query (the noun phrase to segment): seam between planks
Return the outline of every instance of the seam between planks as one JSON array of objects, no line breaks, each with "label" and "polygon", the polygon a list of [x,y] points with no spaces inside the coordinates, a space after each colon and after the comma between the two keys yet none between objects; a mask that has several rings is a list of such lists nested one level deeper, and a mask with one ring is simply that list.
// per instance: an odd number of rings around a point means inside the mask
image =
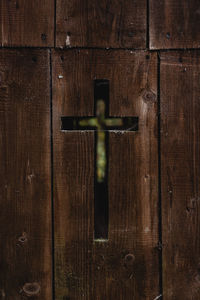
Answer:
[{"label": "seam between planks", "polygon": [[106,51],[104,50],[110,51],[114,51],[112,50],[119,51],[136,51],[134,52],[146,51],[150,53],[154,53],[154,52],[158,53],[167,52],[174,52],[179,51],[184,52],[191,51],[189,52],[196,51],[200,51],[200,48],[172,48],[158,49],[140,48],[142,49],[134,48],[114,48],[94,47],[47,47],[26,46],[4,46],[0,45],[0,50],[3,49],[13,49],[17,50],[22,49],[29,49],[34,50],[32,49],[41,50],[53,50],[51,49],[60,50],[66,50],[64,51],[71,50],[99,50]]},{"label": "seam between planks", "polygon": [[157,88],[158,108],[158,229],[159,243],[158,247],[159,251],[159,292],[163,300],[163,280],[162,275],[163,269],[163,265],[162,260],[163,262],[162,239],[162,200],[161,179],[161,106],[160,99],[161,101],[160,94],[160,73],[161,75],[160,68],[160,54],[158,51],[157,56]]},{"label": "seam between planks", "polygon": [[149,36],[150,38],[149,30],[150,26],[149,28],[149,22],[150,18],[149,20],[150,15],[149,2],[149,0],[146,0],[146,49],[149,50]]},{"label": "seam between planks", "polygon": [[52,239],[52,285],[52,299],[54,300],[55,298],[55,250],[55,244],[54,219],[54,199],[53,178],[54,174],[53,161],[53,106],[52,87],[52,53],[50,48],[49,53],[49,57],[50,61],[49,65],[50,77],[50,139],[51,159],[51,164],[50,162],[51,168],[51,215],[52,223],[51,221]]}]

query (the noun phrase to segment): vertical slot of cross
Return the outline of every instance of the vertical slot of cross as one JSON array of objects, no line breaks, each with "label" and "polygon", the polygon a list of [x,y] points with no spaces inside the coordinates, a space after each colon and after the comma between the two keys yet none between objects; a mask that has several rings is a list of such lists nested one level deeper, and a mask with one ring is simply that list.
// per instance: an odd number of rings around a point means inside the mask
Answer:
[{"label": "vertical slot of cross", "polygon": [[108,145],[109,133],[106,129],[105,119],[109,114],[109,81],[105,79],[103,80],[94,80],[94,113],[98,121],[97,128],[95,132],[95,165],[94,174],[95,172],[94,181],[94,240],[107,240],[108,238],[109,205],[108,196],[108,162],[109,164]]}]

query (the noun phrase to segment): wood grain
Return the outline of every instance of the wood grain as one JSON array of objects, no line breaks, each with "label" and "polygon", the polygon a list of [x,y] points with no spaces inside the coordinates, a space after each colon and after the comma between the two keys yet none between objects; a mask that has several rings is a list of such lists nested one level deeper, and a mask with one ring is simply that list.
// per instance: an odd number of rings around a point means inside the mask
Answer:
[{"label": "wood grain", "polygon": [[99,47],[103,48],[107,47],[118,48],[146,48],[146,0],[137,0],[133,1],[129,0],[121,1],[114,0],[108,1],[102,1],[86,0],[88,1],[74,0],[67,1],[63,0],[58,0],[57,3],[56,26],[56,46],[71,47],[77,46],[82,47]]},{"label": "wood grain", "polygon": [[[155,53],[150,54],[146,52],[90,50],[57,50],[52,53],[53,63],[53,133],[54,155],[54,190],[55,212],[55,266],[56,300],[71,299],[89,299],[94,300],[107,299],[125,300],[139,299],[154,299],[159,295],[158,240],[158,217],[157,212],[158,204],[157,175],[158,171],[157,157],[157,57]],[[60,116],[86,116],[93,115],[94,106],[93,79],[108,79],[110,83],[110,116],[139,116],[139,132],[110,132],[109,145],[109,214],[110,218],[109,227],[109,240],[105,242],[94,242],[93,238],[94,230],[94,185],[94,132],[67,132],[61,131]]]},{"label": "wood grain", "polygon": [[200,224],[199,216],[200,208],[200,188],[199,184],[200,170],[200,92],[199,78],[200,76],[200,52],[171,52],[161,54],[161,145],[162,161],[161,165],[162,175],[162,200],[163,246],[163,286],[164,290],[163,294],[165,300],[181,299],[184,300],[199,299],[200,295],[200,240],[199,236]]},{"label": "wood grain", "polygon": [[195,0],[186,1],[178,0],[166,0],[158,1],[150,0],[150,20],[149,24],[150,38],[150,49],[183,48],[200,48],[199,38],[200,40],[200,33],[199,29],[200,25],[200,5],[199,1]]},{"label": "wood grain", "polygon": [[36,0],[32,1],[22,0],[1,0],[0,5],[0,23],[1,27],[0,34],[0,45],[5,46],[35,46],[39,47],[48,46],[54,46],[54,0]]},{"label": "wood grain", "polygon": [[51,207],[50,184],[50,129],[49,102],[49,53],[45,50],[5,50],[0,50],[0,159],[1,163],[0,174],[1,181],[0,190],[0,239],[1,243],[0,252],[0,298],[11,300],[25,299],[29,297],[40,299],[51,299]]}]

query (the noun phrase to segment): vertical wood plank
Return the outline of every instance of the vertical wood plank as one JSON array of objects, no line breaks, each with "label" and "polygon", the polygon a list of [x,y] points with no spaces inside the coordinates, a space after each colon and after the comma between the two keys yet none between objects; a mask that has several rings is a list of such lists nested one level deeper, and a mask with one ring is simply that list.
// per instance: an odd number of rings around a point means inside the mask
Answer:
[{"label": "vertical wood plank", "polygon": [[106,48],[104,47],[121,48],[146,48],[146,0],[136,0],[134,1],[126,0],[122,2],[114,0],[110,1],[101,1],[87,0],[89,1],[73,0],[67,1],[59,0],[57,2],[56,33],[57,31],[56,42],[57,46],[68,47],[80,46],[81,47],[99,47]]},{"label": "vertical wood plank", "polygon": [[149,24],[150,36],[150,49],[183,48],[200,48],[199,38],[200,40],[200,33],[199,29],[200,25],[200,5],[199,1],[193,0],[188,1],[176,0],[166,0],[158,1],[150,0],[150,20]]},{"label": "vertical wood plank", "polygon": [[200,188],[199,184],[200,170],[200,93],[199,77],[200,75],[200,52],[173,52],[169,53],[163,53],[161,57],[161,144],[162,162],[161,166],[162,174],[162,194],[163,252],[163,273],[164,299],[168,300],[175,299],[184,299],[182,300],[197,299],[200,297],[200,243],[199,232],[200,228],[199,215]]},{"label": "vertical wood plank", "polygon": [[28,46],[45,47],[54,45],[54,0],[42,0],[44,1],[37,0],[31,1],[23,0],[9,1],[5,0],[1,0],[0,7],[0,22],[1,26],[0,35],[0,45],[5,46]]},{"label": "vertical wood plank", "polygon": [[[113,252],[115,257],[121,264],[119,269],[113,270],[114,279],[111,284],[113,292],[117,298],[119,283],[123,277],[123,284],[119,299],[154,299],[159,295],[158,282],[158,251],[157,247],[158,239],[158,216],[157,214],[158,196],[157,173],[158,175],[157,152],[157,58],[155,53],[148,58],[143,55],[139,55],[132,64],[127,63],[128,71],[134,66],[133,74],[127,76],[126,71],[115,70],[119,77],[115,78],[113,90],[121,93],[111,100],[111,115],[130,115],[139,116],[139,130],[136,132],[110,133],[110,171],[109,175],[110,195],[110,224],[109,229]],[[143,62],[144,66],[140,66]]]},{"label": "vertical wood plank", "polygon": [[[93,300],[108,299],[155,299],[159,294],[158,280],[159,276],[157,242],[158,244],[157,187],[157,114],[157,59],[156,54],[150,54],[146,52],[89,50],[55,50],[53,54],[53,115],[54,159],[54,189],[55,211],[55,239],[56,299],[89,299]],[[97,242],[93,241],[94,223],[94,188],[93,184],[94,170],[94,136],[92,132],[61,132],[60,116],[93,116],[94,101],[93,79],[108,79],[110,83],[110,116],[139,116],[139,131],[135,133],[110,133],[109,146],[110,151],[109,160],[110,164],[109,175],[109,199],[110,205],[109,238],[108,242]]]},{"label": "vertical wood plank", "polygon": [[49,71],[49,51],[24,50],[0,50],[0,159],[1,163],[0,174],[1,181],[0,190],[0,239],[1,243],[0,252],[0,298],[10,300],[31,297],[39,299],[52,299],[51,290],[51,206],[50,183],[50,124]]}]

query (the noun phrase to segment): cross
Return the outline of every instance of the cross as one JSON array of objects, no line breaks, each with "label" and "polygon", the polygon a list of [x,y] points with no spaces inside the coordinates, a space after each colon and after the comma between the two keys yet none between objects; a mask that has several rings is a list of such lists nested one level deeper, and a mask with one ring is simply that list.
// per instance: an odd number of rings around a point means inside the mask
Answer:
[{"label": "cross", "polygon": [[95,145],[94,188],[94,237],[95,241],[108,240],[108,225],[109,217],[108,213],[109,209],[108,196],[108,166],[109,136],[109,131],[138,131],[138,117],[109,117],[109,81],[105,79],[94,80],[94,107],[95,112],[93,117],[61,117],[62,126],[61,130],[94,130],[95,134]]}]

